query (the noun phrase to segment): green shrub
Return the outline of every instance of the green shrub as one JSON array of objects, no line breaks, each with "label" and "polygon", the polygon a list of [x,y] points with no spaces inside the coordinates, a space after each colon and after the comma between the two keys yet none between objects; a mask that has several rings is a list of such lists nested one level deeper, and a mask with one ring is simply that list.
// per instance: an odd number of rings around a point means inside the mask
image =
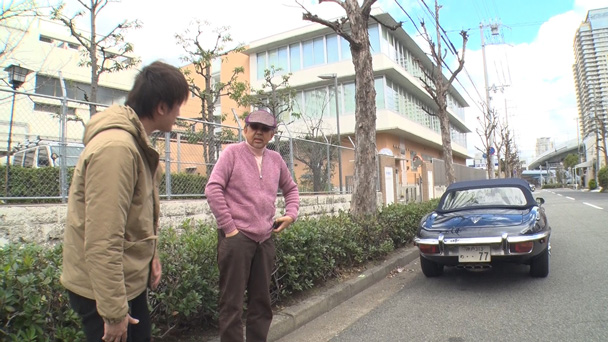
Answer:
[{"label": "green shrub", "polygon": [[543,184],[542,187],[544,189],[548,189],[563,188],[564,186],[564,184],[560,183],[550,183],[548,184]]},{"label": "green shrub", "polygon": [[608,189],[608,167],[605,167],[601,168],[598,174],[598,179],[599,187],[600,185],[603,189],[604,190]]},{"label": "green shrub", "polygon": [[591,179],[590,181],[589,179],[588,185],[590,190],[593,190],[597,188],[597,183],[595,179]]},{"label": "green shrub", "polygon": [[[61,195],[60,174],[60,169],[52,167],[36,168],[28,168],[17,166],[10,166],[8,197],[58,197]],[[23,203],[42,203],[59,202],[59,199],[25,199],[18,202]],[[74,168],[67,168],[67,184],[70,184],[73,174]],[[0,179],[0,190],[4,195],[5,187],[5,178],[3,175]],[[0,166],[0,174],[6,175],[6,166]]]},{"label": "green shrub", "polygon": [[217,306],[219,275],[217,267],[217,230],[200,222],[195,224],[188,220],[179,227],[161,229],[159,248],[163,274],[157,291],[148,293],[152,309],[151,316],[157,329],[164,333],[169,330],[182,328],[190,326],[201,326],[217,320]]},{"label": "green shrub", "polygon": [[[324,216],[317,218],[302,218],[280,234],[273,236],[277,249],[277,261],[272,276],[271,296],[274,304],[279,303],[296,293],[309,289],[341,274],[370,260],[381,260],[396,247],[401,247],[410,243],[422,217],[436,207],[437,199],[426,203],[404,205],[394,204],[384,208],[375,215],[356,219],[343,210],[334,216]],[[170,332],[217,325],[218,309],[217,229],[212,225],[185,221],[181,226],[160,229],[159,252],[164,272],[158,290],[148,292],[155,337]],[[61,268],[61,246],[50,249],[28,245],[19,247],[10,245],[1,251],[0,258],[2,265],[0,296],[0,307],[3,311],[0,321],[0,334],[8,341],[77,341],[83,338],[79,325],[79,319],[69,306],[65,291],[58,281]]]},{"label": "green shrub", "polygon": [[[55,167],[29,168],[17,166],[10,166],[9,185],[7,197],[29,198],[12,200],[15,203],[58,203],[61,199],[53,198],[46,199],[43,197],[57,197],[61,196],[60,169]],[[195,174],[177,173],[171,173],[171,193],[174,195],[196,195],[192,197],[200,197],[204,192],[207,180],[205,176]],[[6,172],[6,166],[0,166],[0,191],[4,194],[6,181],[4,176]],[[163,174],[160,184],[160,195],[166,194],[166,180]],[[68,187],[71,182],[75,168],[71,167],[67,169],[67,183]],[[41,199],[31,199],[39,197]]]},{"label": "green shrub", "polygon": [[422,217],[436,208],[439,200],[435,199],[424,203],[410,203],[405,205],[399,204],[392,204],[386,207],[379,213],[378,218],[379,224],[385,226],[385,229],[390,232],[391,237],[396,248],[402,247],[409,243],[411,243],[415,234]]},{"label": "green shrub", "polygon": [[[176,195],[202,195],[204,191],[207,181],[206,177],[201,175],[196,174],[178,173],[171,173],[171,194]],[[166,194],[166,178],[163,173],[161,180],[159,190],[161,195]]]},{"label": "green shrub", "polygon": [[61,246],[49,249],[34,245],[24,245],[20,246],[9,244],[0,250],[0,338],[5,341],[79,341],[85,336],[81,331],[79,318],[74,311],[70,309],[66,291],[59,282],[59,278],[61,271],[62,250]]}]

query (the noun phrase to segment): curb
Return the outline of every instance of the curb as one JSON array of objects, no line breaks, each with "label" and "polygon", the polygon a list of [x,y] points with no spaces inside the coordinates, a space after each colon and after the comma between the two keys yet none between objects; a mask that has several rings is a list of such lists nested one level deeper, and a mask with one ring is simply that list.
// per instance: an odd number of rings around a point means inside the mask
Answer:
[{"label": "curb", "polygon": [[268,337],[268,341],[275,341],[285,336],[318,317],[383,279],[394,269],[409,263],[420,256],[416,247],[406,247],[379,265],[370,268],[363,272],[357,277],[339,284],[325,291],[321,294],[313,296],[293,306],[284,309],[280,312],[275,314],[272,321]]}]

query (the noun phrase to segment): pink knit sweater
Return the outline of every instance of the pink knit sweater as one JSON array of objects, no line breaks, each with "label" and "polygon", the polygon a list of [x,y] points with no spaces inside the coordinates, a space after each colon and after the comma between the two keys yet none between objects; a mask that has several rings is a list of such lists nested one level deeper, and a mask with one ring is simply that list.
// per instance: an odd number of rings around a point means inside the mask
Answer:
[{"label": "pink knit sweater", "polygon": [[218,227],[228,234],[237,229],[256,242],[261,242],[271,237],[272,226],[276,213],[275,203],[278,190],[281,189],[285,200],[285,215],[297,220],[299,205],[299,195],[297,187],[286,164],[279,153],[265,148],[263,153],[261,171],[258,168],[254,155],[245,142],[227,146],[222,153],[215,166],[207,183],[205,192],[208,203],[218,223]]}]

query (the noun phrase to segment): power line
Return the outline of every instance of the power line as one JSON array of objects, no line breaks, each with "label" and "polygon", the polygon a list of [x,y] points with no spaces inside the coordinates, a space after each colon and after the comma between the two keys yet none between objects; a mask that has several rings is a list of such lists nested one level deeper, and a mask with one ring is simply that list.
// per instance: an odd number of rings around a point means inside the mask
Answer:
[{"label": "power line", "polygon": [[[402,6],[398,1],[399,0],[394,0],[397,5],[410,20],[414,26],[419,35],[423,35],[422,33],[409,14]],[[467,89],[461,82],[457,76],[455,79],[469,97],[475,104],[481,112],[484,112],[482,107],[480,106],[478,102],[474,100],[473,96],[470,95]],[[481,96],[479,92],[466,68],[463,68],[476,92],[481,100]],[[447,32],[439,25],[440,28],[444,35],[440,35],[445,43],[445,37],[447,37]],[[419,0],[427,9],[433,18],[435,18],[430,9],[424,2],[424,0]],[[442,60],[443,64],[449,72],[453,74],[453,72],[448,65],[445,60]],[[454,45],[450,42],[446,42],[452,49]],[[438,24],[436,19],[433,21]],[[456,54],[455,52],[452,53]]]}]

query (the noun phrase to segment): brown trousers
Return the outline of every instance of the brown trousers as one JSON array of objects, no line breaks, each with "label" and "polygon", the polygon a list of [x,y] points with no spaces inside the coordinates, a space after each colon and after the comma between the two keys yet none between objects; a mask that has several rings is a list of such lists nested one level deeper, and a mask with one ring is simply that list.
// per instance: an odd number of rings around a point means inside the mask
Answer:
[{"label": "brown trousers", "polygon": [[270,281],[276,255],[274,242],[271,238],[259,244],[240,233],[227,239],[223,231],[218,230],[218,246],[219,286],[220,293],[219,306],[219,330],[221,342],[243,342],[243,327],[241,318],[243,313],[244,294],[246,289],[247,297],[246,342],[265,342],[273,316],[270,295]]}]

